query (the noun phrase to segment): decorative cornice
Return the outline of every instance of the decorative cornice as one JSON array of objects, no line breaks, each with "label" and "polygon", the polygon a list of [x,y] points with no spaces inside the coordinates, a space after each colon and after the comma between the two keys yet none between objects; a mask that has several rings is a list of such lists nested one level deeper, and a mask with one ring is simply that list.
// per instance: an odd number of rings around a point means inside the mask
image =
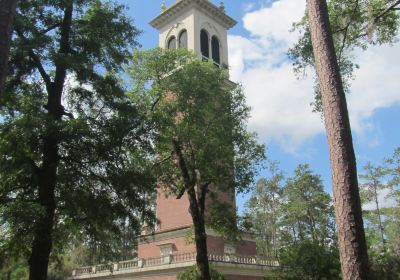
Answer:
[{"label": "decorative cornice", "polygon": [[179,0],[170,7],[164,11],[158,16],[150,22],[151,26],[159,30],[167,23],[171,20],[182,14],[188,10],[193,7],[208,13],[219,23],[225,28],[227,29],[231,28],[237,24],[235,20],[229,16],[221,9],[216,6],[210,2],[206,0]]}]

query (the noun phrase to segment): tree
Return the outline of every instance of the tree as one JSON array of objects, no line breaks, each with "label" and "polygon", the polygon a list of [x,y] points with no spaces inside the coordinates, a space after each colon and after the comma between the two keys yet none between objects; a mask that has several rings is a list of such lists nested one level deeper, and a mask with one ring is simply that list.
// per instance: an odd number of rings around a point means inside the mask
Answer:
[{"label": "tree", "polygon": [[0,0],[0,103],[3,95],[3,90],[8,70],[8,63],[10,47],[10,43],[13,29],[13,22],[16,8],[17,0]]},{"label": "tree", "polygon": [[[396,0],[332,0],[328,2],[328,9],[331,28],[341,74],[345,92],[349,91],[350,82],[354,77],[354,69],[360,67],[353,62],[354,58],[354,50],[359,49],[365,50],[371,45],[391,44],[396,42],[397,35],[400,25],[400,1]],[[293,59],[295,71],[299,74],[303,74],[308,67],[315,68],[315,61],[313,53],[307,13],[302,20],[294,25],[294,29],[300,31],[302,35],[298,41],[289,51],[289,55]],[[319,82],[316,79],[314,110],[322,112],[321,94]]]},{"label": "tree", "polygon": [[282,230],[287,236],[291,236],[291,240],[286,240],[286,245],[289,245],[308,240],[320,245],[321,246],[328,246],[334,243],[334,234],[333,211],[330,196],[324,192],[322,182],[319,175],[313,173],[307,164],[301,164],[294,170],[295,176],[288,179],[284,188],[282,197],[283,203],[280,210],[282,216],[280,220],[281,222]]},{"label": "tree", "polygon": [[121,234],[121,222],[128,220],[133,227],[138,228],[141,218],[151,214],[147,193],[153,191],[154,181],[150,173],[151,137],[145,114],[141,112],[139,104],[127,98],[118,75],[122,65],[128,61],[132,48],[138,44],[135,40],[138,32],[123,14],[123,6],[98,0],[36,1],[20,1],[15,20],[16,36],[10,64],[10,76],[6,86],[0,133],[0,223],[8,230],[7,243],[29,258],[29,278],[33,280],[46,279],[50,253],[56,248],[82,233],[91,238]]},{"label": "tree", "polygon": [[292,280],[301,279],[326,279],[333,280],[340,279],[340,266],[337,248],[333,246],[331,247],[319,244],[310,240],[302,240],[304,241],[282,248],[280,255],[280,262],[283,267],[289,268],[289,269],[277,271],[283,276],[281,279],[294,279]]},{"label": "tree", "polygon": [[364,166],[365,174],[361,174],[359,178],[363,180],[363,182],[360,186],[360,192],[363,203],[373,202],[375,205],[375,211],[371,214],[375,214],[377,218],[379,231],[380,231],[381,245],[382,250],[384,250],[385,244],[384,229],[381,208],[379,204],[379,192],[388,188],[387,184],[382,183],[388,173],[384,167],[378,166],[374,166],[369,162]]},{"label": "tree", "polygon": [[193,55],[184,51],[170,51],[160,49],[137,54],[131,68],[134,84],[139,85],[136,90],[147,96],[156,124],[157,137],[154,143],[158,157],[158,162],[155,169],[160,186],[167,188],[171,194],[179,199],[186,193],[188,197],[193,224],[197,255],[196,259],[201,279],[210,279],[207,252],[205,227],[207,219],[206,205],[217,203],[211,199],[223,193],[227,193],[232,197],[235,191],[242,191],[248,189],[252,182],[256,171],[254,167],[264,156],[263,146],[257,144],[254,135],[246,132],[246,120],[249,114],[249,109],[245,104],[245,99],[240,87],[236,87],[228,81],[225,70],[216,67],[211,63],[198,61]]},{"label": "tree", "polygon": [[355,157],[345,95],[335,51],[330,26],[326,1],[308,0],[307,2],[309,23],[316,70],[322,95],[322,103],[329,148],[332,173],[332,180],[339,248],[343,279],[368,279],[369,275],[367,250],[364,231]]},{"label": "tree", "polygon": [[399,205],[396,182],[397,178],[398,162],[398,155],[396,149],[394,155],[385,161],[383,165],[374,165],[369,162],[364,168],[365,172],[359,176],[364,182],[360,186],[363,207],[363,211],[365,222],[367,243],[370,260],[370,268],[373,279],[397,279],[400,275],[400,259],[399,240],[400,218]]},{"label": "tree", "polygon": [[301,164],[294,170],[294,176],[287,179],[282,187],[283,173],[277,169],[276,162],[272,162],[269,168],[271,175],[269,179],[263,178],[259,180],[254,193],[247,203],[246,215],[253,226],[257,241],[258,252],[263,257],[271,257],[278,258],[282,268],[275,271],[271,279],[338,279],[340,270],[340,266],[335,233],[334,217],[331,197],[324,191],[320,176],[314,173],[307,164]]},{"label": "tree", "polygon": [[393,195],[397,198],[400,203],[400,193],[399,189],[400,183],[400,148],[397,148],[391,157],[385,160],[388,165],[388,171],[392,178],[389,184],[392,190]]},{"label": "tree", "polygon": [[277,162],[274,161],[269,164],[268,169],[271,175],[270,178],[263,178],[259,179],[251,197],[246,203],[246,211],[245,216],[251,221],[252,227],[256,237],[257,247],[258,254],[263,257],[277,257],[280,248],[279,243],[279,222],[281,218],[279,211],[282,203],[282,181],[284,177],[283,173],[279,169]]}]

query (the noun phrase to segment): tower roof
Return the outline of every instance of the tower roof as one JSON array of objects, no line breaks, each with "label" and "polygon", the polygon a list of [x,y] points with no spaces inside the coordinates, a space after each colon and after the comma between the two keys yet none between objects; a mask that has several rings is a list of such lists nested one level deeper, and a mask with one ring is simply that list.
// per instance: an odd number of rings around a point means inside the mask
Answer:
[{"label": "tower roof", "polygon": [[237,22],[226,14],[224,10],[216,6],[207,0],[177,0],[172,6],[165,10],[158,16],[151,21],[150,23],[153,28],[159,29],[171,20],[172,20],[181,14],[194,7],[212,16],[214,20],[215,20],[227,29],[228,29],[236,25]]}]

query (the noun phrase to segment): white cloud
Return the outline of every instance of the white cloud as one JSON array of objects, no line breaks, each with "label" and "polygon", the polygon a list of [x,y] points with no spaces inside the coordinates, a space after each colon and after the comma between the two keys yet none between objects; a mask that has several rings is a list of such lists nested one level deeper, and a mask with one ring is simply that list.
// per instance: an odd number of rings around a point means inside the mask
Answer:
[{"label": "white cloud", "polygon": [[323,126],[319,115],[311,113],[310,104],[313,98],[312,89],[312,79],[298,80],[292,75],[288,75],[292,70],[292,66],[286,63],[277,68],[271,68],[259,66],[252,69],[248,69],[242,74],[241,79],[245,88],[248,104],[253,108],[252,117],[249,124],[251,128],[257,131],[263,139],[268,140],[277,139],[287,151],[293,152],[300,146],[302,142],[313,136],[323,131]]},{"label": "white cloud", "polygon": [[[306,1],[292,0],[275,1],[272,5],[247,12],[243,18],[243,24],[249,35],[245,37],[233,35],[228,37],[231,72],[231,79],[242,83],[245,89],[249,105],[253,108],[250,127],[258,132],[263,141],[273,140],[278,141],[283,149],[290,152],[296,152],[304,142],[323,132],[323,125],[318,114],[312,112],[310,104],[313,99],[313,89],[312,76],[299,81],[295,77],[291,64],[286,55],[288,48],[294,44],[299,35],[289,31],[292,27],[292,23],[300,20],[304,14]],[[356,73],[357,77],[352,86],[352,92],[348,100],[352,125],[356,133],[363,133],[373,128],[372,115],[380,108],[388,107],[400,102],[400,97],[398,86],[400,44],[394,47],[384,46],[373,47],[357,54],[357,61],[361,67]]]},{"label": "white cloud", "polygon": [[386,45],[370,47],[367,51],[358,53],[356,62],[361,66],[355,73],[357,78],[352,82],[351,93],[348,99],[352,128],[358,133],[363,133],[370,129],[374,128],[372,119],[373,115],[378,109],[390,107],[396,104],[400,103],[400,82],[399,78],[400,68],[400,43],[393,46]]},{"label": "white cloud", "polygon": [[282,0],[280,1],[276,1],[269,7],[265,7],[255,11],[246,14],[243,19],[244,27],[251,32],[252,36],[257,36],[265,40],[270,40],[274,42],[280,42],[292,44],[296,41],[297,35],[288,31],[292,28],[293,22],[298,21],[304,15],[305,7],[305,1],[293,0]]},{"label": "white cloud", "polygon": [[[390,190],[384,189],[386,190],[382,190],[378,191],[378,203],[380,208],[388,208],[397,207],[398,205],[396,201],[393,197],[388,197],[389,193],[390,195]],[[371,211],[372,210],[376,210],[376,203],[373,201],[370,202],[362,205],[363,210]]]}]

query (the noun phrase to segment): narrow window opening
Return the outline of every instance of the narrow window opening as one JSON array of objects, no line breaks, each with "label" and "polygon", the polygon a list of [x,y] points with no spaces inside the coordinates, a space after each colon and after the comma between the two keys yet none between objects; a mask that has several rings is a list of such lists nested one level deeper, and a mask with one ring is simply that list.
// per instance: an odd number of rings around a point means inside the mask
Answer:
[{"label": "narrow window opening", "polygon": [[180,33],[179,38],[179,48],[182,48],[187,49],[187,32],[188,31],[184,30]]},{"label": "narrow window opening", "polygon": [[167,48],[170,49],[176,49],[176,40],[175,36],[172,36],[168,41]]},{"label": "narrow window opening", "polygon": [[207,60],[209,57],[209,37],[207,31],[206,31],[203,29],[200,34],[201,49],[201,53],[203,57],[203,59]]},{"label": "narrow window opening", "polygon": [[220,46],[219,39],[215,36],[213,36],[211,41],[212,51],[212,58],[215,63],[219,65],[220,65],[221,61],[220,60]]}]

